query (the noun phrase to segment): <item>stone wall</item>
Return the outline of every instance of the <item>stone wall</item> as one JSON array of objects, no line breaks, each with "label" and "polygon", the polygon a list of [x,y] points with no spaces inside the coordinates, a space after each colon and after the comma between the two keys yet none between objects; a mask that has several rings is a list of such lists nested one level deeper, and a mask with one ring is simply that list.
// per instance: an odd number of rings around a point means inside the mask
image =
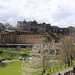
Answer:
[{"label": "stone wall", "polygon": [[[39,35],[35,34],[37,35],[17,35],[16,38],[16,43],[24,44],[25,43],[38,43],[42,42],[44,37],[45,37],[44,35]],[[47,36],[46,37],[49,37],[49,35],[45,35]]]}]

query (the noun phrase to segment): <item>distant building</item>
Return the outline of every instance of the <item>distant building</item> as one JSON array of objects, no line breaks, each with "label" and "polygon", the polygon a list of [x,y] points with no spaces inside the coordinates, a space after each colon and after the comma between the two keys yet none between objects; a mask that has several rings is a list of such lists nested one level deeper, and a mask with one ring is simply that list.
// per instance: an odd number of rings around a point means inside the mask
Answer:
[{"label": "distant building", "polygon": [[2,24],[1,22],[0,25],[0,29],[1,31]]},{"label": "distant building", "polygon": [[0,30],[7,30],[7,29],[11,30],[9,29],[13,30],[15,28],[8,23],[3,24],[1,23],[0,23]]},{"label": "distant building", "polygon": [[51,24],[42,23],[38,24],[35,20],[33,21],[28,21],[28,22],[24,20],[25,21],[18,21],[17,26],[17,27],[23,29],[21,30],[30,31],[34,31],[36,33],[41,33],[39,32],[38,32],[41,27],[43,33],[46,32],[48,32],[49,31],[51,26],[49,25]]},{"label": "distant building", "polygon": [[43,33],[41,34],[47,33],[47,32],[51,34],[52,33],[54,35],[69,35],[70,31],[75,31],[75,28],[71,26],[66,28],[60,28],[57,26],[51,26],[50,24],[42,23],[38,23],[34,20],[35,21],[29,21],[23,20],[25,21],[18,21],[17,23],[17,27],[25,31],[32,31],[37,34],[40,33],[38,34]]},{"label": "distant building", "polygon": [[33,32],[29,31],[20,31],[8,30],[4,30],[0,32],[0,45],[2,46],[7,44],[11,44],[15,45],[15,43],[17,47],[18,43],[20,45],[29,44],[33,44],[42,42],[44,37],[49,41],[51,42],[53,38],[54,39],[52,35],[46,34],[34,34]]},{"label": "distant building", "polygon": [[0,30],[3,30],[5,28],[3,24],[1,22],[0,24]]},{"label": "distant building", "polygon": [[0,43],[3,44],[11,43],[15,43],[16,39],[16,36],[15,38],[16,34],[14,30],[13,31],[11,30],[2,30],[0,33]]},{"label": "distant building", "polygon": [[6,24],[2,24],[4,25],[4,29],[6,30],[10,29],[8,30],[13,30],[15,28],[13,26],[8,23],[4,23]]}]

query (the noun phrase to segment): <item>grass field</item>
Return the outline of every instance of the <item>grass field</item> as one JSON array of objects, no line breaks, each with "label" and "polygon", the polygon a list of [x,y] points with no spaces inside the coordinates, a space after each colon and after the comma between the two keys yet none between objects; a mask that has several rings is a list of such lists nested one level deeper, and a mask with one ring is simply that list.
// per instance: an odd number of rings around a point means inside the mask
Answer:
[{"label": "grass field", "polygon": [[15,62],[6,63],[5,67],[0,67],[0,75],[21,75],[21,67],[22,61],[13,61]]},{"label": "grass field", "polygon": [[0,51],[4,51],[5,50],[18,52],[23,52],[27,53],[27,51],[31,51],[33,50],[23,48],[19,50],[16,48],[0,48]]},{"label": "grass field", "polygon": [[25,59],[29,57],[30,57],[30,56],[24,53],[18,53],[6,51],[0,51],[0,59],[4,59],[8,58],[15,59],[19,59],[20,56],[24,57]]},{"label": "grass field", "polygon": [[[23,62],[23,61],[14,61],[14,62],[6,63],[4,64],[4,67],[2,67],[0,66],[0,75],[23,75],[21,73],[24,72],[24,75],[27,75],[27,73],[29,73],[29,75],[41,75],[41,70],[40,71],[36,71],[34,72],[32,71],[33,68],[31,67],[30,66],[33,65],[33,64],[30,65],[29,64],[28,61],[25,61]],[[15,52],[10,52],[13,51],[12,49],[11,51],[0,51],[0,59],[3,59],[3,58],[19,59],[20,56],[26,57],[25,58],[29,58],[30,57],[29,55],[25,54],[28,51],[24,49],[21,50],[21,52],[25,52],[25,53],[15,53]],[[46,75],[52,73],[65,69],[65,64],[63,62],[60,64],[60,62],[51,63],[51,65],[49,65],[51,67],[49,70],[47,68]],[[22,69],[23,67],[22,67],[22,64],[24,64],[24,68],[26,68],[24,70]],[[73,65],[75,65],[75,61],[73,61]],[[66,65],[66,68],[68,68],[68,66]],[[50,71],[51,68],[51,71]],[[56,59],[56,60],[58,60]],[[27,68],[29,68],[27,69]],[[29,66],[28,65],[29,65]],[[28,70],[29,69],[29,70]]]},{"label": "grass field", "polygon": [[[23,61],[13,61],[15,62],[6,63],[4,67],[0,67],[0,75],[22,75],[23,72],[24,74],[25,75],[29,75],[27,74],[32,75],[42,75],[40,74],[42,73],[38,72],[35,71],[34,73],[31,69],[33,68],[28,67],[27,66],[28,66],[28,62],[26,61],[24,61],[24,63],[26,66],[26,69],[23,70],[22,68],[24,68],[22,67]],[[28,68],[30,69],[28,71],[27,67]],[[25,65],[24,67],[25,68]]]},{"label": "grass field", "polygon": [[[41,75],[41,70],[40,71],[35,71],[35,72],[32,71],[33,68],[30,66],[28,61],[14,61],[15,62],[5,63],[5,66],[4,67],[0,67],[0,75],[22,75],[22,73],[24,73],[24,75],[28,75],[29,74],[29,75]],[[54,67],[55,65],[51,67],[51,72],[48,71],[47,69],[46,74],[45,75],[59,71],[59,70],[62,70],[65,69],[65,66],[62,63],[61,68],[59,68],[58,69]],[[57,66],[59,67],[60,65],[56,65]],[[75,61],[73,63],[75,64]],[[24,64],[23,66],[22,64]],[[67,69],[68,67],[66,67]],[[24,69],[22,69],[23,67]],[[61,68],[63,68],[61,69]],[[28,70],[28,69],[30,69]],[[52,64],[51,64],[52,65]],[[29,66],[28,65],[29,65]],[[55,69],[54,69],[55,68]],[[35,70],[35,69],[34,69]]]}]

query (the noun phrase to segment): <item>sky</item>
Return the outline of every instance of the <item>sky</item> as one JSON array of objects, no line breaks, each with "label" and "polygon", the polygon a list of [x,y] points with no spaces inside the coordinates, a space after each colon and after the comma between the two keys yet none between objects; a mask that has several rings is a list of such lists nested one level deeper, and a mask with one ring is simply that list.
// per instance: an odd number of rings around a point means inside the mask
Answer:
[{"label": "sky", "polygon": [[17,24],[17,21],[22,21],[24,20],[31,21],[35,20],[39,23],[44,23],[42,22],[49,23],[53,26],[55,25],[56,26],[63,27],[74,26],[75,28],[75,0],[0,0],[0,22],[5,23],[7,22],[14,26],[18,25]]}]

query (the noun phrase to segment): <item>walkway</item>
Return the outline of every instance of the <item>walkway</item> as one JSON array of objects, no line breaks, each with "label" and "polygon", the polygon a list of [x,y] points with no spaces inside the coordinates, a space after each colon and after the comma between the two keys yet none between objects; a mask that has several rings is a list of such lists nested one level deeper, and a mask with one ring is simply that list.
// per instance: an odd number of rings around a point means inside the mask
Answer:
[{"label": "walkway", "polygon": [[52,74],[49,75],[58,75],[58,73],[61,73],[59,74],[64,75],[64,73],[69,71],[72,70],[72,67],[65,69]]},{"label": "walkway", "polygon": [[16,59],[13,60],[6,60],[1,62],[6,63],[16,61],[20,61]]}]

